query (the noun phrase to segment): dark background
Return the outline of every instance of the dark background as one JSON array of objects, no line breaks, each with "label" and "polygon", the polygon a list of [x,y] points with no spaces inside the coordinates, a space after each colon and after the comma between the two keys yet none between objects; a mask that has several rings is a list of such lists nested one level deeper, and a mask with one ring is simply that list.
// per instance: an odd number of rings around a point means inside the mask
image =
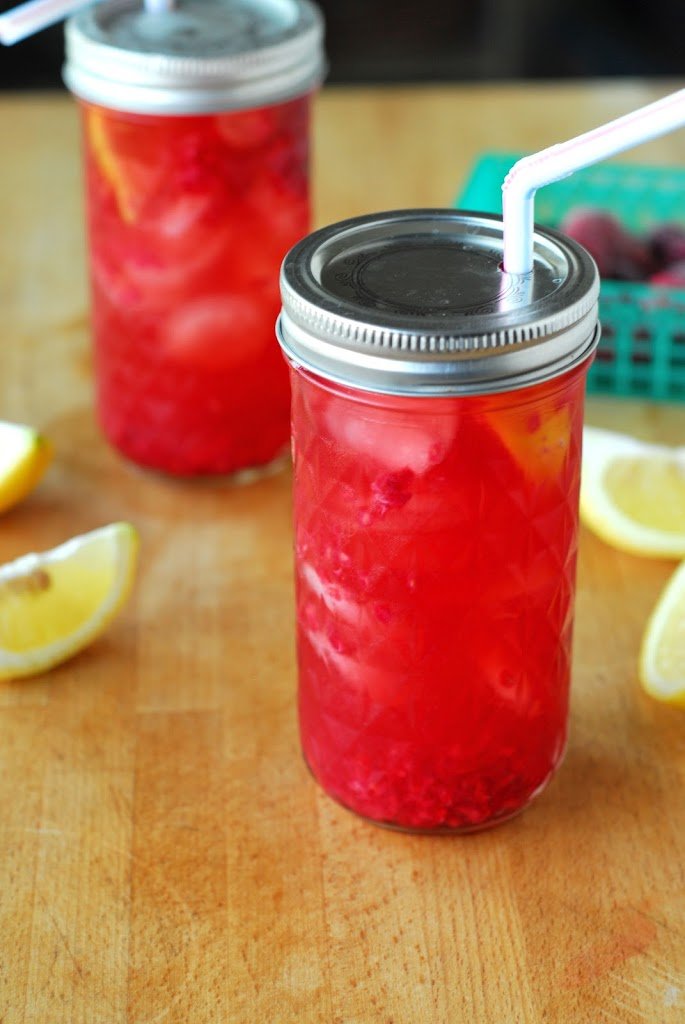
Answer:
[{"label": "dark background", "polygon": [[[411,82],[618,76],[678,77],[685,75],[685,0],[498,0],[319,0],[326,19],[331,83]],[[61,87],[62,28],[55,26],[32,38],[0,52],[0,88],[27,88]],[[0,0],[0,11],[15,4]]]}]

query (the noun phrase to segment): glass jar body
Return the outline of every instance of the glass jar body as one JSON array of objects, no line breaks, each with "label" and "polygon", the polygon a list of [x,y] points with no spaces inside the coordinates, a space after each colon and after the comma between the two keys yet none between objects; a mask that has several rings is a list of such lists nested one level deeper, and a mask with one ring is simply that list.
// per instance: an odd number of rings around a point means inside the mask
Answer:
[{"label": "glass jar body", "polygon": [[561,760],[566,743],[577,536],[581,442],[586,363],[563,376],[516,392],[466,397],[404,397],[367,393],[326,381],[302,369],[292,368],[294,481],[300,727],[303,752],[311,771],[329,795],[367,819],[411,831],[472,831],[516,814],[546,784]]},{"label": "glass jar body", "polygon": [[289,382],[272,329],[279,310],[278,269],[285,253],[309,228],[308,148],[310,96],[305,96],[275,105],[239,111],[188,116],[133,114],[80,102],[84,141],[86,199],[98,418],[106,436],[125,456],[142,465],[179,475],[230,473],[270,463],[288,445]]}]

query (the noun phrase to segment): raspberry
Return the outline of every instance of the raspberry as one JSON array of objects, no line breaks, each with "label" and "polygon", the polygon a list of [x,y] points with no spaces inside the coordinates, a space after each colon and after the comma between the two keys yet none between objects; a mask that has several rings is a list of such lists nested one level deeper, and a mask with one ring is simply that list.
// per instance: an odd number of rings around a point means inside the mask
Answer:
[{"label": "raspberry", "polygon": [[666,286],[678,288],[685,288],[685,258],[673,264],[671,264],[651,276],[650,283],[660,286]]},{"label": "raspberry", "polygon": [[633,281],[647,279],[653,264],[651,250],[647,243],[627,233],[616,217],[610,213],[592,209],[579,208],[571,212],[562,223],[561,230],[585,247],[592,256],[597,264],[599,272],[602,277]]},{"label": "raspberry", "polygon": [[650,232],[647,239],[656,266],[663,268],[673,264],[685,262],[685,227],[678,224],[665,224],[657,227]]}]

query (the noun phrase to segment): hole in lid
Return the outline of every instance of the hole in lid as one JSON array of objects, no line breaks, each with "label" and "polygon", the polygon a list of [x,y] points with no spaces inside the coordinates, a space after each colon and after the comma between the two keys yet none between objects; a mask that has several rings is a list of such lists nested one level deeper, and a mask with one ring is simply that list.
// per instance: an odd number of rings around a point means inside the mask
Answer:
[{"label": "hole in lid", "polygon": [[632,335],[633,339],[637,341],[652,341],[652,334],[650,330],[645,327],[641,326],[633,329]]}]

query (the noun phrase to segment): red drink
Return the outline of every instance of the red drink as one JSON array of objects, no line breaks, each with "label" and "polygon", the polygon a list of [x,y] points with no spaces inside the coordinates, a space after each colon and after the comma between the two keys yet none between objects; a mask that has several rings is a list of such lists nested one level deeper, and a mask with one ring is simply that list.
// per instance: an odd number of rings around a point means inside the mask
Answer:
[{"label": "red drink", "polygon": [[137,115],[89,106],[84,107],[85,147],[96,375],[100,421],[109,440],[135,462],[177,473],[224,473],[269,462],[285,448],[289,434],[289,398],[287,371],[272,332],[279,308],[278,271],[285,252],[309,230],[308,171],[308,97],[271,107],[204,116],[172,117]]},{"label": "red drink", "polygon": [[571,242],[551,233],[536,237],[536,272],[532,278],[514,278],[501,272],[501,223],[495,218],[444,211],[405,211],[336,224],[300,242],[284,261],[279,337],[292,366],[300,732],[305,759],[325,790],[347,807],[376,822],[416,831],[469,831],[505,819],[526,805],[551,777],[564,752],[568,711],[583,403],[586,374],[596,343],[598,278],[591,258]]},{"label": "red drink", "polygon": [[413,829],[468,829],[508,816],[524,805],[547,780],[562,756],[566,737],[583,398],[586,366],[562,378],[519,392],[478,397],[424,398],[371,395],[323,382],[302,371],[292,372],[301,739],[306,760],[325,789],[347,806],[369,818]]},{"label": "red drink", "polygon": [[272,334],[279,307],[278,270],[284,254],[309,228],[308,152],[310,93],[321,73],[320,21],[308,0],[289,0],[279,9],[257,0],[248,5],[231,0],[181,1],[162,14],[108,1],[73,18],[68,31],[67,81],[82,101],[96,387],[99,418],[109,441],[135,462],[176,474],[228,473],[269,463],[287,448],[290,398],[287,372]]}]

